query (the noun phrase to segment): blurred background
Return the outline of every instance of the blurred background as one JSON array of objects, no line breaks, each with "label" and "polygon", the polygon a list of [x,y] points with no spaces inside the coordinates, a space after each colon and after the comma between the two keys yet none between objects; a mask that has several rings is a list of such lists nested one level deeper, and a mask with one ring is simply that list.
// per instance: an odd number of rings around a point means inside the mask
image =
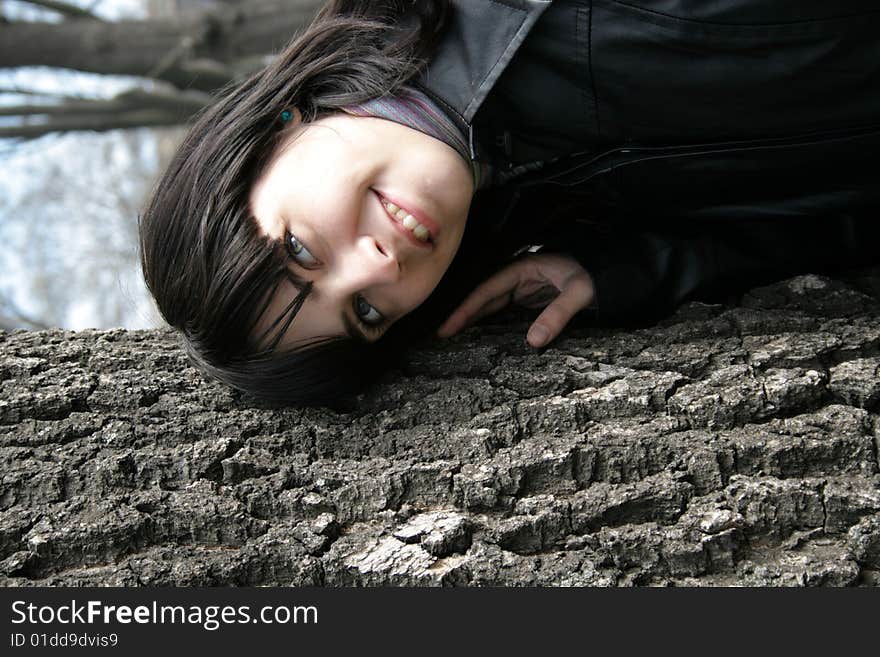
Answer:
[{"label": "blurred background", "polygon": [[0,328],[147,328],[163,324],[141,280],[137,249],[137,216],[153,183],[172,155],[191,117],[227,82],[241,78],[265,64],[316,12],[322,0],[0,0]]}]

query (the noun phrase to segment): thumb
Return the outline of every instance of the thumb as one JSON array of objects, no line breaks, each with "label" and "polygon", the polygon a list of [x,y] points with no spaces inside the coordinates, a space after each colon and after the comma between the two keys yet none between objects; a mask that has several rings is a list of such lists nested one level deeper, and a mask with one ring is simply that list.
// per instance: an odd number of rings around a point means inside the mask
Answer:
[{"label": "thumb", "polygon": [[585,273],[571,278],[557,297],[543,311],[532,324],[528,332],[526,339],[531,346],[537,348],[543,347],[558,336],[575,314],[589,305],[592,301],[594,294],[594,288],[591,278]]}]

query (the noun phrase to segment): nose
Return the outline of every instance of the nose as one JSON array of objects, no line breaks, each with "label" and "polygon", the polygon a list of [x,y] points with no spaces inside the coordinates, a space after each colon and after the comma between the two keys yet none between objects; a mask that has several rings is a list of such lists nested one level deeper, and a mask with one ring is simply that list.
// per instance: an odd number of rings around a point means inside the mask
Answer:
[{"label": "nose", "polygon": [[355,240],[351,255],[350,274],[356,287],[362,288],[370,286],[386,284],[395,282],[399,279],[401,271],[400,262],[392,244],[388,242],[383,242],[373,235],[362,235]]}]

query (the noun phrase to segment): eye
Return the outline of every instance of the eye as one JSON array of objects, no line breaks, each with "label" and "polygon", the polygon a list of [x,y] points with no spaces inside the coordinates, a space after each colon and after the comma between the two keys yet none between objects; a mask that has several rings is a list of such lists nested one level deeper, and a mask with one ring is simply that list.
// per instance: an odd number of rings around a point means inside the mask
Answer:
[{"label": "eye", "polygon": [[310,253],[306,247],[296,236],[289,232],[285,232],[285,246],[291,258],[299,265],[307,269],[314,269],[320,266],[321,262]]},{"label": "eye", "polygon": [[354,309],[357,316],[361,321],[369,327],[376,327],[382,324],[386,318],[374,307],[370,304],[361,296],[357,295],[355,298]]}]

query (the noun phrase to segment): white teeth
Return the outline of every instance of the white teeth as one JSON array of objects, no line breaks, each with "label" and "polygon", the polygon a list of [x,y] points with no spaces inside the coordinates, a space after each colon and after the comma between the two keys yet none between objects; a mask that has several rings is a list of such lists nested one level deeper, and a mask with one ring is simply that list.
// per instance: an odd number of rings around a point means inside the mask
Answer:
[{"label": "white teeth", "polygon": [[415,237],[420,241],[425,242],[429,240],[430,236],[430,231],[424,226],[419,223],[414,217],[398,206],[392,203],[388,202],[384,204],[389,214],[397,218],[404,227],[412,231]]}]

